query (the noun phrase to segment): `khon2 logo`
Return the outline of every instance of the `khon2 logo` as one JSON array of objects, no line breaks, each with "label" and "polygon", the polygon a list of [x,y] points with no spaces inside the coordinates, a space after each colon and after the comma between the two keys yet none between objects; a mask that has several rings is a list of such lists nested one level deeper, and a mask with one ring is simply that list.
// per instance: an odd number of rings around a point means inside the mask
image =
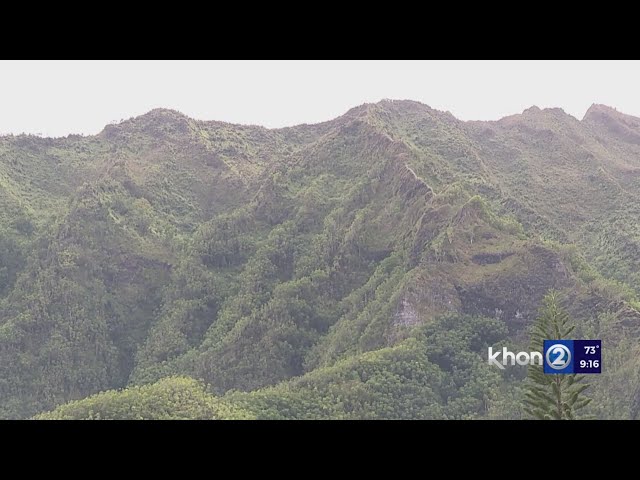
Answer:
[{"label": "khon2 logo", "polygon": [[494,352],[491,346],[488,350],[488,363],[503,369],[508,365],[542,365],[545,374],[601,374],[601,340],[543,340],[543,352],[520,352],[516,353],[509,351],[506,346],[500,351]]},{"label": "khon2 logo", "polygon": [[558,374],[562,373],[566,374],[573,373],[573,340],[545,340],[543,348],[544,360],[544,374]]}]

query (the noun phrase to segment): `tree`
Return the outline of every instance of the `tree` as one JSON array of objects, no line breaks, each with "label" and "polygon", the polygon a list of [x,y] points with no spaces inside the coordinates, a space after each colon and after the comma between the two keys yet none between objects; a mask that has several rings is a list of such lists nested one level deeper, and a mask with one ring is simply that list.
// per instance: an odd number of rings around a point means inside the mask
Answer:
[{"label": "tree", "polygon": [[[590,386],[582,382],[585,376],[573,374],[567,375],[544,375],[542,365],[531,365],[528,372],[528,384],[526,388],[524,411],[532,417],[537,419],[550,420],[574,419],[577,411],[589,404],[591,400],[582,393]],[[558,292],[552,290],[544,297],[537,321],[533,327],[531,339],[532,351],[542,351],[544,339],[566,339],[575,328],[568,314],[561,306]]]}]

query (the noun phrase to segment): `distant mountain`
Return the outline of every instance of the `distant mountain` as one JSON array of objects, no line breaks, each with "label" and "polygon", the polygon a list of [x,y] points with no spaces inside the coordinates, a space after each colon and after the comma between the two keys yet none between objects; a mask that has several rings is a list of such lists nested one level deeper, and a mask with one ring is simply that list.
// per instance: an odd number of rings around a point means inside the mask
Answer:
[{"label": "distant mountain", "polygon": [[523,368],[501,371],[486,363],[487,345],[527,346],[529,330],[545,293],[558,289],[577,324],[576,337],[603,339],[605,373],[592,381],[589,413],[599,418],[636,418],[640,409],[640,119],[594,104],[580,121],[558,109],[532,108],[494,122],[467,122],[414,101],[386,101],[355,107],[341,117],[321,124],[275,129],[193,120],[175,111],[159,109],[106,128],[96,136],[50,139],[24,135],[0,137],[0,418],[26,418],[69,402],[41,418],[521,418]]}]

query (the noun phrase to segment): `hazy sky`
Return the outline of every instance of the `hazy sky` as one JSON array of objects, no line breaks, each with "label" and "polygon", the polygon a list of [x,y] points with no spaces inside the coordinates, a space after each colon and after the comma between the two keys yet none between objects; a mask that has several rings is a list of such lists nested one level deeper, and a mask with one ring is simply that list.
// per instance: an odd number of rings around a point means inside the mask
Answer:
[{"label": "hazy sky", "polygon": [[0,133],[40,133],[47,136],[60,136],[72,133],[94,134],[100,131],[106,123],[142,114],[156,107],[174,108],[196,119],[216,120],[276,127],[323,121],[339,116],[353,106],[386,98],[417,100],[466,120],[493,119],[519,112],[533,105],[541,107],[559,107],[580,119],[591,103],[603,103],[629,114],[640,116],[640,61],[548,61],[266,61],[0,61]]}]

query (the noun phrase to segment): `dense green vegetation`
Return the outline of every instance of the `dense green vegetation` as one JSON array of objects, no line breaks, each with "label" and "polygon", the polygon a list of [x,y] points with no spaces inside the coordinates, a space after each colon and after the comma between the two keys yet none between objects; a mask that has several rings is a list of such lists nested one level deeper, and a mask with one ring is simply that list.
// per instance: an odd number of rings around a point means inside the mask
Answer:
[{"label": "dense green vegetation", "polygon": [[48,139],[22,135],[0,138],[0,418],[27,418],[49,410],[41,418],[523,418],[525,367],[498,371],[486,363],[487,345],[528,346],[530,328],[549,289],[559,290],[567,313],[576,321],[575,337],[603,338],[603,375],[592,381],[586,413],[599,418],[634,418],[639,414],[640,262],[640,121],[603,106],[593,106],[581,122],[559,110],[532,109],[496,122],[464,122],[415,102],[388,101],[357,107],[331,122],[275,130],[192,120],[176,112],[161,109],[107,128],[97,136]]},{"label": "dense green vegetation", "polygon": [[39,415],[36,419],[53,419],[62,420],[71,419],[104,420],[114,419],[125,420],[170,420],[229,419],[240,420],[256,418],[249,413],[235,407],[207,393],[202,385],[195,380],[185,377],[170,377],[153,384],[139,387],[131,387],[120,392],[111,391],[98,394],[79,401],[72,402],[59,407],[56,411]]},{"label": "dense green vegetation", "polygon": [[[544,375],[542,365],[535,365],[528,368],[529,380],[525,401],[525,411],[534,418],[542,420],[569,420],[577,418],[579,411],[588,405],[593,399],[586,397],[583,393],[590,385],[584,382],[586,375]],[[542,352],[544,340],[570,339],[575,327],[566,311],[561,307],[557,293],[552,291],[545,296],[539,317],[534,324],[532,335],[532,351]]]}]

